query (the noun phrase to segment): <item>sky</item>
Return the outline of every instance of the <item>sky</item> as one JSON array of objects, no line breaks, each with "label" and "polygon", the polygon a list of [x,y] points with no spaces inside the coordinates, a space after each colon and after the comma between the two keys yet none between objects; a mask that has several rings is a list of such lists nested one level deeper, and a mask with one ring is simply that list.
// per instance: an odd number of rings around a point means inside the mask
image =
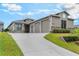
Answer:
[{"label": "sky", "polygon": [[78,9],[79,5],[77,4],[71,4],[57,3],[0,3],[0,21],[3,22],[4,22],[4,25],[5,29],[8,25],[9,27],[9,25],[12,21],[25,19],[26,18],[32,18],[36,20],[37,20],[43,17],[47,16],[51,14],[54,14],[65,10],[71,15],[68,17],[73,18],[75,19],[74,24],[77,24],[75,25],[79,24],[79,7]]}]

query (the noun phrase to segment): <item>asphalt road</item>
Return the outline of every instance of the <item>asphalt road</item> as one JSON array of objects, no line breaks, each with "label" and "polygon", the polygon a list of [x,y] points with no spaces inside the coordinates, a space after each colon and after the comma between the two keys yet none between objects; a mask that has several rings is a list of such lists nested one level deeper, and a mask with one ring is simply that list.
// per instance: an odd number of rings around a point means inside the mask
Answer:
[{"label": "asphalt road", "polygon": [[17,43],[18,45],[21,49],[25,56],[76,56],[78,55],[70,51],[60,47],[54,44],[43,38],[43,35],[44,37],[45,33],[10,33],[13,37]]}]

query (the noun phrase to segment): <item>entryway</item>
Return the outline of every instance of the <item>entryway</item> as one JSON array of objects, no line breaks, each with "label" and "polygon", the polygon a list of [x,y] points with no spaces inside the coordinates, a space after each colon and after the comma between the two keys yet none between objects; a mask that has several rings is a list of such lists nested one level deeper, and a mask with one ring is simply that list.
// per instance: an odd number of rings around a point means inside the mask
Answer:
[{"label": "entryway", "polygon": [[29,33],[30,31],[30,25],[25,24],[24,27],[25,25],[25,33]]}]

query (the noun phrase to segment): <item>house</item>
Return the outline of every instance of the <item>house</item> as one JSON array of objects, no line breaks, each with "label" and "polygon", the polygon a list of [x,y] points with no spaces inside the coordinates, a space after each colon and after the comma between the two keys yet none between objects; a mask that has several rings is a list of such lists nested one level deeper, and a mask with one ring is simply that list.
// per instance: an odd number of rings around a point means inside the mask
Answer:
[{"label": "house", "polygon": [[[13,22],[8,26],[10,27],[8,27],[11,32],[24,32],[37,33],[46,33],[51,31],[55,29],[62,29],[60,28],[67,29],[73,29],[74,27],[73,23],[74,19],[68,18],[69,14],[65,11],[62,11],[62,12],[55,14],[47,16],[35,21],[31,19],[28,24],[28,20],[24,20],[26,21],[22,20]],[[15,26],[14,24],[15,24],[19,24]],[[25,24],[23,25],[20,24]],[[17,23],[17,22],[18,22],[19,23]],[[24,27],[24,25],[25,25],[25,26]],[[24,28],[25,28],[25,29],[24,30]],[[21,31],[21,29],[22,29],[22,30]]]},{"label": "house", "polygon": [[4,23],[0,21],[0,32],[2,32],[4,28]]}]

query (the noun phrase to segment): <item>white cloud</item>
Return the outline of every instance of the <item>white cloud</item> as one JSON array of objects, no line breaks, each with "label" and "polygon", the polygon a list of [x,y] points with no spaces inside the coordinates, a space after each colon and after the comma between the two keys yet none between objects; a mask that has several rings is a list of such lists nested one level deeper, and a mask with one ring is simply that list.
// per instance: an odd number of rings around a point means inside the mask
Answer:
[{"label": "white cloud", "polygon": [[68,9],[69,10],[74,8],[75,4],[64,4],[64,8]]},{"label": "white cloud", "polygon": [[26,15],[31,16],[35,13],[29,11],[29,12],[24,13],[20,12],[15,13],[19,15],[21,16],[25,16]]},{"label": "white cloud", "polygon": [[74,18],[76,18],[74,19],[79,18],[79,4],[65,4],[64,7],[71,16],[69,17]]},{"label": "white cloud", "polygon": [[21,6],[16,4],[7,3],[3,4],[5,3],[1,4],[2,6],[7,8],[8,10],[13,11],[21,11],[22,7]]},{"label": "white cloud", "polygon": [[42,14],[40,13],[47,14],[51,14],[52,10],[48,9],[36,9],[30,13],[35,14]]},{"label": "white cloud", "polygon": [[34,14],[33,12],[27,12],[26,14],[30,16]]},{"label": "white cloud", "polygon": [[22,16],[24,18],[31,18],[33,15],[33,13],[31,12],[24,13],[20,12],[18,12],[15,14]]},{"label": "white cloud", "polygon": [[45,14],[50,14],[52,10],[46,9],[36,9],[36,10],[25,12],[27,13],[18,12],[17,14],[21,16],[25,16],[26,15],[30,16],[42,13]]},{"label": "white cloud", "polygon": [[41,9],[37,11],[39,12],[37,13],[47,13],[51,11],[52,10],[46,9]]}]

